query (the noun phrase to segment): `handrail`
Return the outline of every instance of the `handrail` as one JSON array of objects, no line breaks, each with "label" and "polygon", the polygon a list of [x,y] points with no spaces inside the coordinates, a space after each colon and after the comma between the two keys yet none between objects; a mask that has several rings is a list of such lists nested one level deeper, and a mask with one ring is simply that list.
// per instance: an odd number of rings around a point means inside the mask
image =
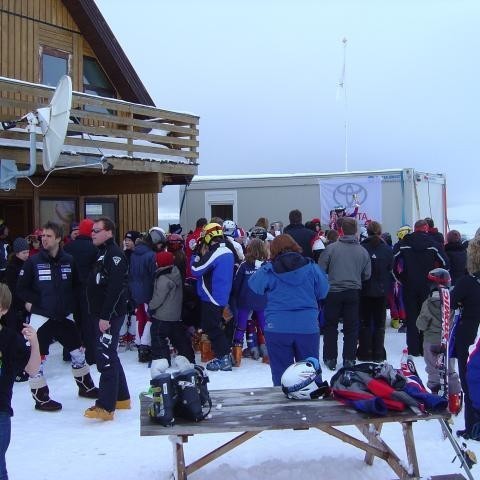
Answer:
[{"label": "handrail", "polygon": [[[146,105],[142,105],[124,101],[77,92],[73,92],[72,100],[71,119],[65,142],[65,150],[89,151],[108,150],[108,155],[119,156],[126,156],[151,160],[167,160],[179,163],[197,164],[198,154],[199,117],[190,113],[175,112]],[[0,76],[0,120],[13,120],[22,116],[26,113],[48,104],[54,92],[54,88],[7,78]],[[14,140],[28,139],[28,132],[16,131],[2,132],[2,137]]]}]

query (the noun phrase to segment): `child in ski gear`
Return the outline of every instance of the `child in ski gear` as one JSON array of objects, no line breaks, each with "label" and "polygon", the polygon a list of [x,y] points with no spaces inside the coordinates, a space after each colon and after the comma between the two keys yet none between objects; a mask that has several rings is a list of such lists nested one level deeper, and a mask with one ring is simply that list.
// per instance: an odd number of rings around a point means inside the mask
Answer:
[{"label": "child in ski gear", "polygon": [[465,428],[456,433],[466,438],[471,438],[473,427],[477,421],[470,393],[470,387],[466,376],[469,353],[469,347],[474,343],[478,332],[480,321],[480,237],[476,237],[470,241],[467,250],[467,267],[469,274],[459,279],[451,293],[451,308],[461,308],[461,314],[454,328],[454,349],[458,364],[459,373],[462,389],[464,393],[464,410]]},{"label": "child in ski gear", "polygon": [[160,359],[166,359],[171,366],[170,350],[168,339],[180,355],[186,357],[190,363],[195,363],[194,352],[181,319],[183,295],[183,286],[182,277],[179,270],[174,264],[174,257],[172,253],[165,251],[161,257],[157,257],[158,268],[155,273],[153,295],[149,305],[152,320],[151,333],[151,342],[152,367],[154,371]]},{"label": "child in ski gear", "polygon": [[276,236],[271,245],[271,263],[266,263],[257,270],[250,278],[248,282],[249,286],[254,293],[267,296],[267,304],[265,310],[265,334],[271,368],[273,385],[279,386],[284,372],[291,364],[309,357],[319,358],[319,344],[320,338],[318,318],[319,309],[318,302],[326,297],[329,287],[327,277],[320,267],[310,259],[301,255],[301,247],[288,233]]},{"label": "child in ski gear", "polygon": [[264,242],[260,239],[254,238],[249,242],[246,252],[246,259],[240,266],[235,276],[233,283],[231,295],[236,309],[236,325],[233,340],[233,346],[232,351],[237,364],[239,364],[242,352],[242,348],[249,315],[252,311],[256,313],[256,318],[260,331],[263,332],[265,323],[264,311],[266,304],[266,295],[256,295],[250,288],[248,284],[249,279],[261,266],[267,259],[267,250]]},{"label": "child in ski gear", "polygon": [[197,291],[201,301],[201,315],[202,329],[209,336],[216,357],[207,364],[207,370],[215,370],[230,371],[232,367],[229,344],[221,327],[223,309],[228,303],[233,280],[234,266],[234,252],[226,245],[221,225],[217,223],[209,223],[203,229],[203,236],[201,241],[197,246],[196,254],[192,256],[191,273],[197,280]]},{"label": "child in ski gear", "polygon": [[[11,403],[14,380],[17,374],[26,371],[32,378],[36,375],[39,369],[41,361],[38,341],[35,330],[30,326],[25,324],[20,336],[15,330],[5,327],[0,321],[0,478],[8,479],[5,457],[10,441],[11,427],[11,418],[13,414]],[[0,283],[0,318],[10,309],[12,298],[11,292],[6,284]],[[26,341],[30,342],[30,348],[26,346]]]},{"label": "child in ski gear", "polygon": [[[441,383],[438,359],[442,337],[442,306],[438,286],[441,285],[448,288],[450,284],[450,276],[446,270],[440,269],[435,269],[430,272],[428,277],[431,283],[431,291],[429,296],[424,302],[417,320],[416,325],[419,330],[423,332],[423,346],[424,358],[426,366],[426,372],[428,376],[427,386],[434,394],[439,392]],[[449,397],[452,395],[461,395],[461,387],[459,377],[455,370],[455,358],[449,358],[449,363],[447,367],[448,375],[448,391]],[[444,279],[435,274],[436,270],[443,270],[444,274]],[[453,311],[450,317],[450,325],[452,325],[453,313]]]}]

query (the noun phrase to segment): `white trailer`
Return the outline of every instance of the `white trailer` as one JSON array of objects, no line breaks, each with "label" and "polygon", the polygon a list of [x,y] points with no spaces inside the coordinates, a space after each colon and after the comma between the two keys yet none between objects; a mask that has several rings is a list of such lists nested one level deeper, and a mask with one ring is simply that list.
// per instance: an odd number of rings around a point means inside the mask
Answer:
[{"label": "white trailer", "polygon": [[[407,224],[412,225],[420,218],[431,217],[439,230],[445,233],[447,224],[446,205],[446,176],[442,174],[419,172],[412,168],[319,174],[277,174],[214,176],[195,176],[190,185],[180,187],[180,221],[186,231],[194,227],[197,219],[201,217],[209,219],[215,215],[225,219],[233,219],[240,226],[247,229],[251,228],[259,217],[267,217],[271,222],[279,220],[288,225],[288,213],[293,209],[299,209],[302,213],[304,222],[314,218],[320,218],[325,226],[328,222],[328,208],[332,208],[333,203],[343,203],[347,208],[347,214],[357,200],[360,204],[359,218],[360,223],[368,218],[382,222],[383,230],[394,234],[400,226]],[[369,203],[368,212],[363,208]]]}]

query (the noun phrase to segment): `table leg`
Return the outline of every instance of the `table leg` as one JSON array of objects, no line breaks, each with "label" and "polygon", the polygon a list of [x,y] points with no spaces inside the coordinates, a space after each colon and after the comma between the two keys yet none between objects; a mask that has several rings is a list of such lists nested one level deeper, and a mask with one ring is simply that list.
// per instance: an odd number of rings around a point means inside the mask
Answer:
[{"label": "table leg", "polygon": [[[364,458],[364,462],[368,465],[373,465],[373,463],[375,456],[372,454],[367,452]],[[383,426],[383,422],[378,424],[369,424],[368,428],[371,429],[372,427],[375,428],[377,433],[380,434]],[[372,444],[370,441],[368,442]]]},{"label": "table leg", "polygon": [[413,473],[416,477],[420,477],[418,463],[414,439],[412,426],[412,422],[402,422],[402,426],[406,449],[407,456],[409,464],[412,466]]},{"label": "table leg", "polygon": [[175,480],[186,480],[187,478],[185,462],[183,444],[188,441],[188,436],[184,435],[171,435],[168,439],[172,442],[174,459],[173,464],[174,469],[173,476]]}]

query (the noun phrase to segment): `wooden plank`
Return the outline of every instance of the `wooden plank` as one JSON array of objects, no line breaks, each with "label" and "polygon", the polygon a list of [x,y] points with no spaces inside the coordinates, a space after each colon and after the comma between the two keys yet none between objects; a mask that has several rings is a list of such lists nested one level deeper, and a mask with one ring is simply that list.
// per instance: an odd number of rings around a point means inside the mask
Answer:
[{"label": "wooden plank", "polygon": [[407,456],[409,465],[412,465],[414,475],[418,477],[419,475],[419,468],[414,439],[412,428],[412,422],[402,422],[402,426]]},{"label": "wooden plank", "polygon": [[[378,433],[379,434],[380,434],[383,427],[383,423],[373,423],[369,425],[368,424],[368,429],[375,428]],[[367,452],[364,458],[364,462],[368,465],[373,465],[374,457],[374,456],[368,453]]]},{"label": "wooden plank", "polygon": [[189,475],[193,473],[209,463],[249,440],[261,432],[244,432],[228,442],[210,452],[199,459],[193,462],[186,467],[186,474]]}]

